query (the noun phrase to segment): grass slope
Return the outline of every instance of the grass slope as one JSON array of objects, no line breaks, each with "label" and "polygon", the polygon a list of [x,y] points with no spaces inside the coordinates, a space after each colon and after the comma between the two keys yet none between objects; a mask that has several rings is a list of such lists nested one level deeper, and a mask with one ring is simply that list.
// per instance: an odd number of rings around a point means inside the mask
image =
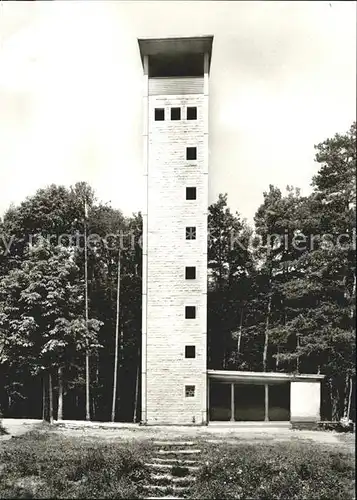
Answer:
[{"label": "grass slope", "polygon": [[139,443],[133,444],[119,442],[115,443],[98,443],[66,438],[49,433],[33,431],[27,434],[3,443],[0,449],[0,498],[119,498],[139,498],[138,487],[148,474],[144,465],[145,446]]},{"label": "grass slope", "polygon": [[192,494],[192,498],[199,499],[290,499],[299,500],[324,499],[345,500],[354,498],[354,461],[351,454],[339,452],[322,445],[305,442],[265,444],[218,445],[206,450],[206,456],[201,458],[206,461],[199,475],[196,487]]},{"label": "grass slope", "polygon": [[[142,485],[149,483],[149,472],[145,466],[153,450],[153,445],[147,440],[127,441],[116,439],[111,441],[95,440],[86,440],[76,437],[67,437],[49,432],[33,431],[25,435],[0,443],[0,498],[103,498],[143,498]],[[202,467],[198,474],[196,485],[191,488],[190,498],[201,499],[292,499],[296,500],[325,499],[348,500],[354,498],[354,465],[353,456],[346,448],[344,452],[325,445],[307,442],[275,443],[246,443],[239,441],[235,444],[224,443],[223,438],[221,443],[212,444],[202,441],[198,443],[202,452],[201,458]]]}]

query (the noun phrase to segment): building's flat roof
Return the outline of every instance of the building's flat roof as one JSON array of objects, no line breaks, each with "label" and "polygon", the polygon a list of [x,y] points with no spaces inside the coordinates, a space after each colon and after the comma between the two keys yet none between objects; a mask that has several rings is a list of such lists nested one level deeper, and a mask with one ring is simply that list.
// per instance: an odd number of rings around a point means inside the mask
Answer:
[{"label": "building's flat roof", "polygon": [[239,371],[217,370],[207,370],[207,374],[210,379],[231,382],[240,381],[247,382],[251,381],[262,382],[280,382],[289,381],[321,381],[326,376],[319,374],[296,374],[292,373],[270,372],[261,372]]},{"label": "building's flat roof", "polygon": [[213,35],[202,35],[204,36],[180,37],[156,38],[139,38],[138,41],[142,62],[145,55],[149,56],[153,55],[166,54],[164,55],[170,54],[174,55],[186,53],[196,53],[200,54],[209,53],[209,62],[211,58]]}]

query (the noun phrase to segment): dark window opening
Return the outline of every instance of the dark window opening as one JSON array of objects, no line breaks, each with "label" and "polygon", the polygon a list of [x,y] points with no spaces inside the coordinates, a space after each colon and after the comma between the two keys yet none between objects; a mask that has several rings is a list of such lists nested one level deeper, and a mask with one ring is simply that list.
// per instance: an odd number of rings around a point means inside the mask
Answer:
[{"label": "dark window opening", "polygon": [[181,118],[181,108],[177,107],[173,107],[175,108],[171,108],[171,120],[180,120]]},{"label": "dark window opening", "polygon": [[231,385],[217,382],[213,380],[209,382],[209,403],[210,401],[209,410],[209,417],[211,421],[229,421],[231,417]]},{"label": "dark window opening", "polygon": [[196,187],[186,187],[186,200],[196,200]]},{"label": "dark window opening", "polygon": [[197,148],[195,147],[187,147],[186,150],[186,159],[189,160],[196,160],[197,156]]},{"label": "dark window opening", "polygon": [[190,266],[185,268],[185,278],[188,280],[194,280],[196,277],[196,268]]},{"label": "dark window opening", "polygon": [[194,306],[186,306],[185,309],[185,318],[188,319],[195,319],[196,317],[196,307]]},{"label": "dark window opening", "polygon": [[197,107],[187,107],[187,120],[197,120]]},{"label": "dark window opening", "polygon": [[165,117],[165,112],[164,108],[155,108],[155,121],[164,121]]},{"label": "dark window opening", "polygon": [[204,54],[181,53],[179,54],[171,54],[149,55],[149,77],[159,77],[192,76],[204,76]]},{"label": "dark window opening", "polygon": [[194,358],[196,357],[195,346],[190,345],[186,345],[185,348],[185,358]]},{"label": "dark window opening", "polygon": [[194,397],[195,395],[195,386],[193,385],[186,385],[185,388],[185,397]]},{"label": "dark window opening", "polygon": [[265,417],[265,389],[264,385],[246,384],[234,384],[234,397],[235,401],[234,418],[237,421],[264,421]]},{"label": "dark window opening", "polygon": [[283,382],[285,383],[273,384],[269,385],[268,406],[269,404],[269,421],[290,421],[290,382]]},{"label": "dark window opening", "polygon": [[186,227],[186,240],[195,240],[196,238],[196,227]]}]

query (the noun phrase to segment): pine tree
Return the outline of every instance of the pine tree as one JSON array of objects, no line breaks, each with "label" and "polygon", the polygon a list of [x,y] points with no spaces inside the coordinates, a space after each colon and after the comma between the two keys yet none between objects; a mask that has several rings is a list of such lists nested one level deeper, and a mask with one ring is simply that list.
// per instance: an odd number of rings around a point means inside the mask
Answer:
[{"label": "pine tree", "polygon": [[355,123],[346,135],[337,134],[316,146],[316,160],[320,168],[313,180],[313,193],[306,201],[300,216],[300,227],[306,238],[306,248],[290,263],[296,272],[284,285],[283,290],[286,301],[290,304],[293,314],[280,332],[288,344],[290,339],[298,337],[299,341],[295,346],[291,343],[283,357],[286,362],[296,362],[301,371],[327,374],[326,382],[329,389],[328,418],[336,419],[348,414],[351,404],[351,388],[355,383],[355,252],[355,225],[356,203],[355,179],[356,167],[356,128]]}]

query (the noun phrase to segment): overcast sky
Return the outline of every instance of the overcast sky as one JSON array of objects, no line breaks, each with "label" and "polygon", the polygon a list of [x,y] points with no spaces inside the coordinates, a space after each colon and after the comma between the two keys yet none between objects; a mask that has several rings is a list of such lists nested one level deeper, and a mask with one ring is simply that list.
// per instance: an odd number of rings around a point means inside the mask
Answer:
[{"label": "overcast sky", "polygon": [[0,11],[0,215],[12,202],[18,203],[41,187],[53,183],[71,184],[84,179],[95,188],[98,197],[129,214],[142,208],[142,69],[137,43],[137,37],[214,35],[210,83],[210,153],[209,202],[214,202],[220,192],[227,192],[230,206],[251,221],[270,182],[284,189],[287,184],[301,187],[305,194],[309,193],[311,178],[318,168],[314,162],[314,145],[337,132],[347,132],[356,114],[356,2],[247,2],[97,1],[71,2],[1,2]]}]

